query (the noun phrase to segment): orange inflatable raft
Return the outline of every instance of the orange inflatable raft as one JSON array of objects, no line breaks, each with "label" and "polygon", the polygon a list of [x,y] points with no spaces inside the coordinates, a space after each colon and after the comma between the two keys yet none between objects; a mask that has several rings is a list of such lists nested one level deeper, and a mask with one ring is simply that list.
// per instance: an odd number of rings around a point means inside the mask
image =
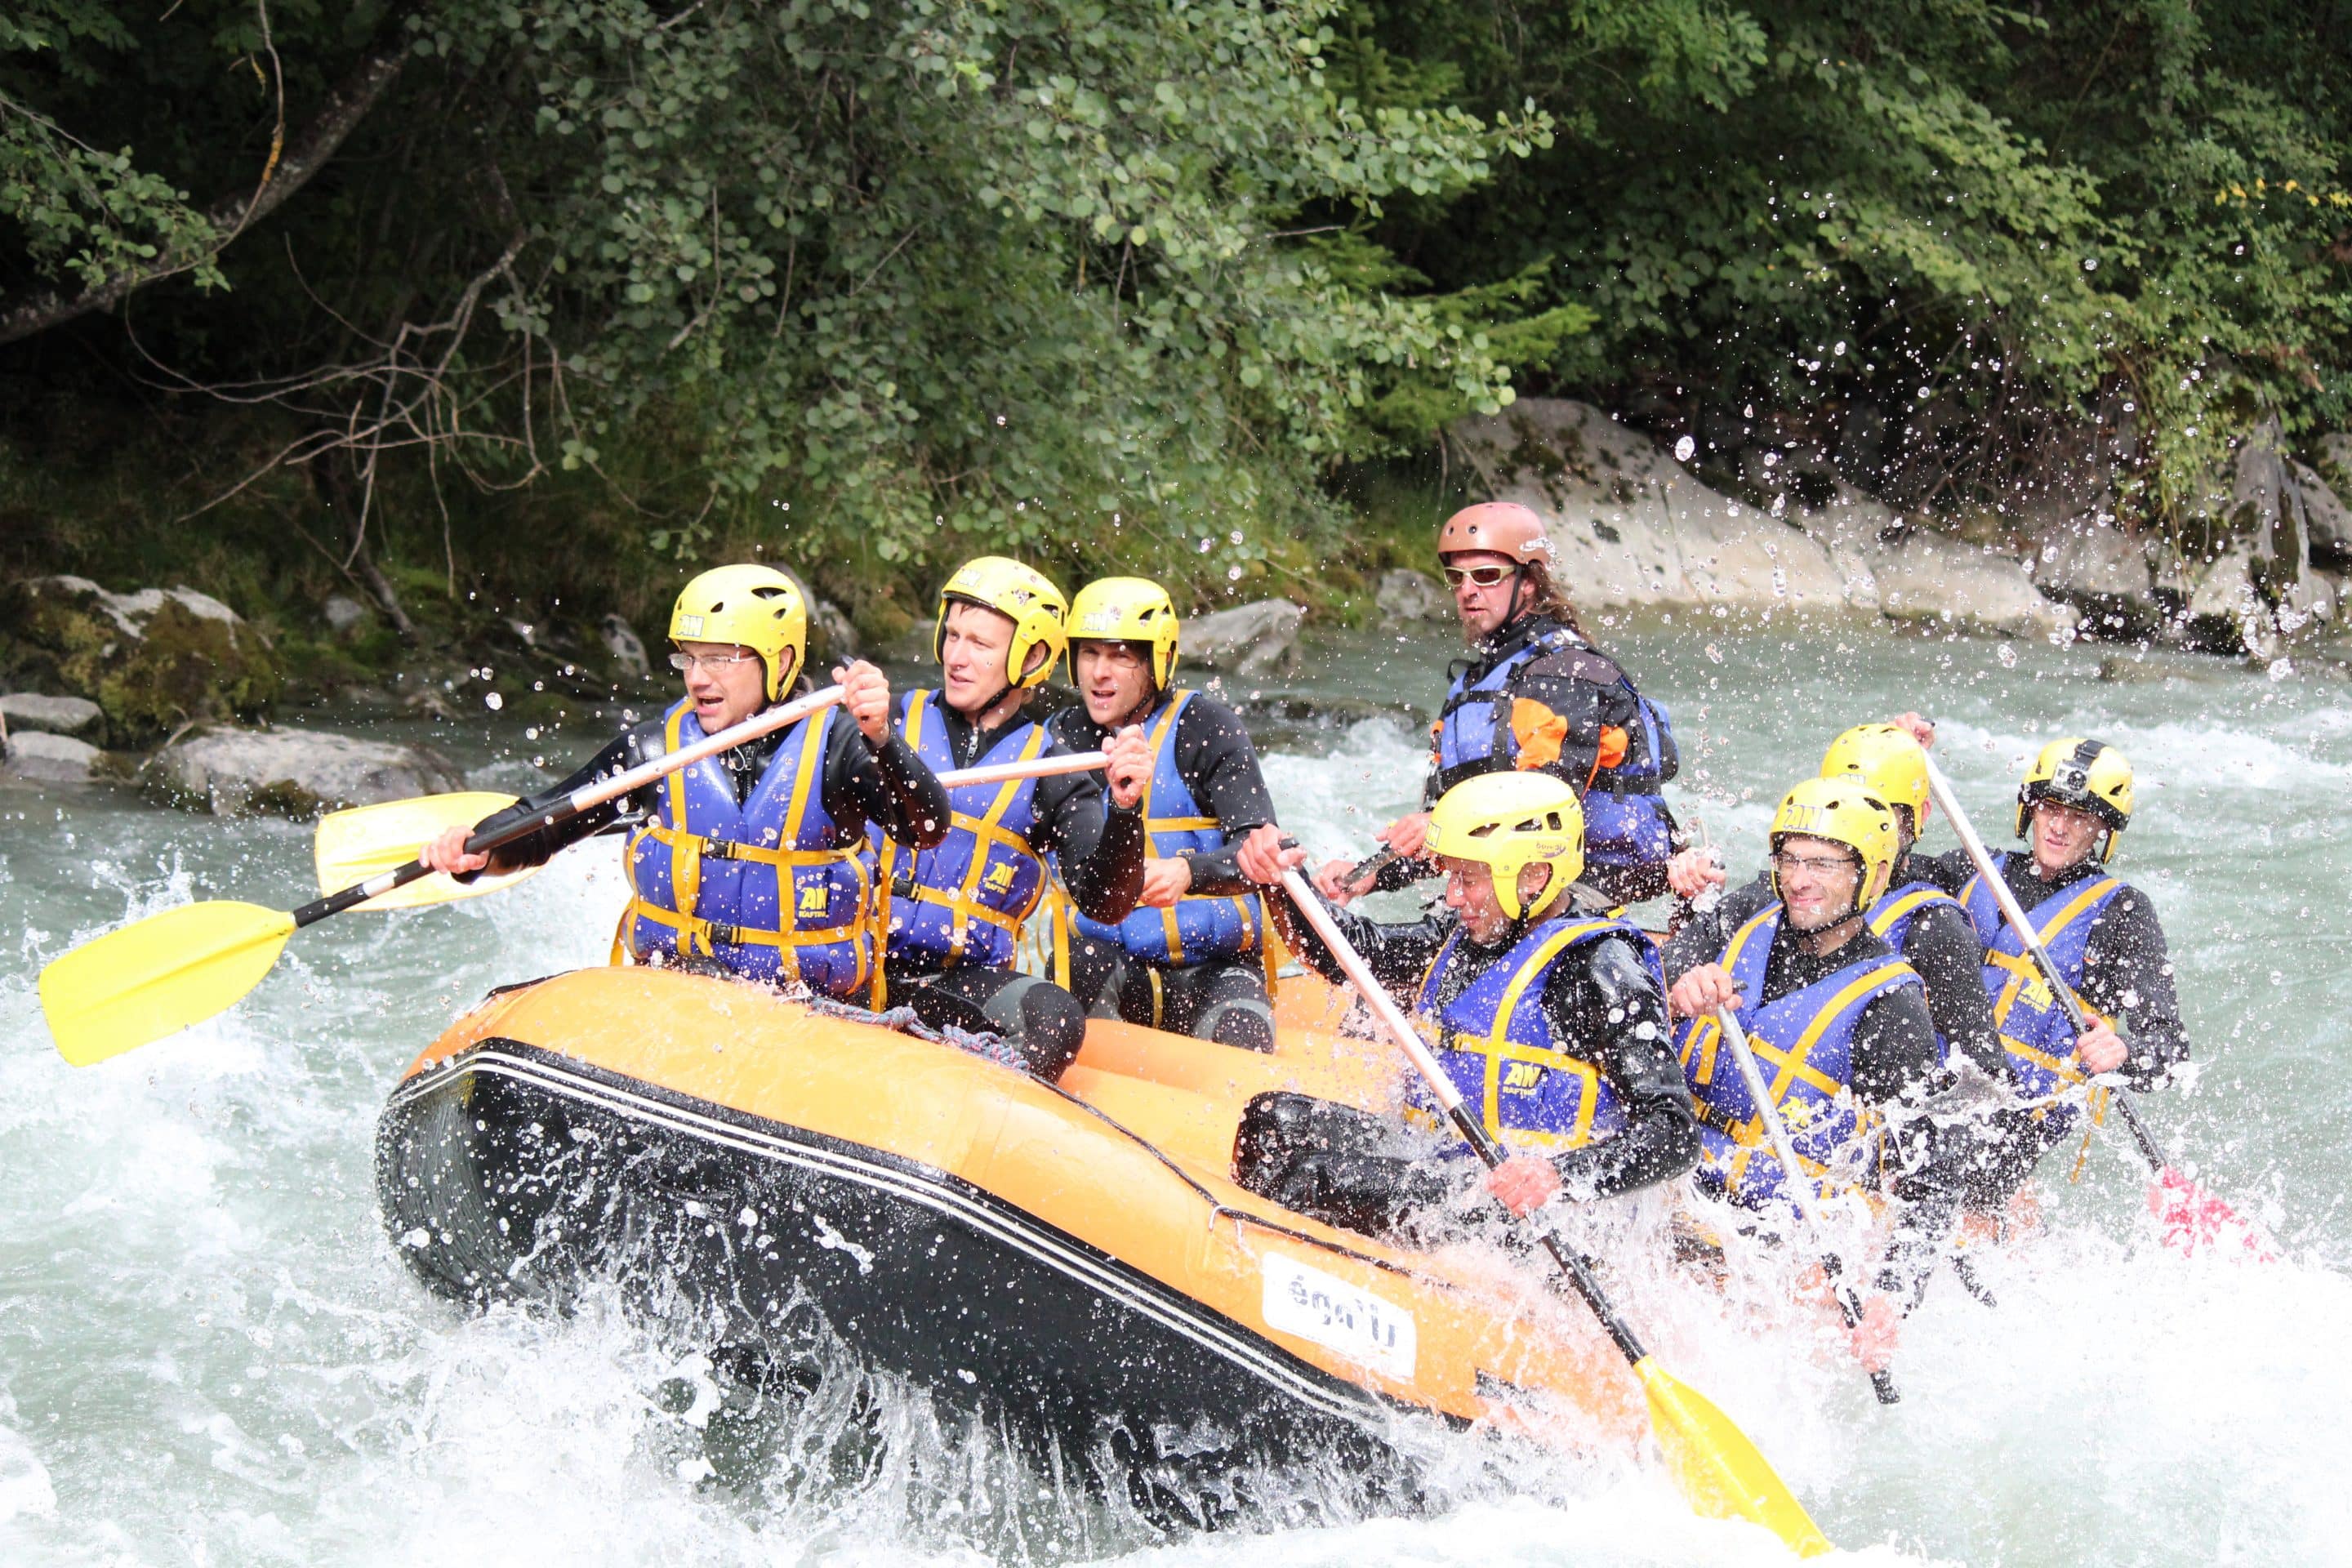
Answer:
[{"label": "orange inflatable raft", "polygon": [[964,1050],[785,1000],[769,990],[658,968],[575,971],[492,994],[414,1062],[383,1113],[377,1149],[383,1210],[401,1258],[431,1288],[459,1300],[563,1300],[585,1279],[619,1279],[635,1300],[741,1346],[780,1343],[811,1310],[857,1357],[992,1418],[1037,1448],[1123,1464],[1163,1491],[1230,1492],[1234,1474],[1316,1450],[1410,1477],[1414,1428],[1479,1424],[1549,1447],[1623,1448],[1645,1430],[1639,1390],[1589,1315],[1488,1248],[1408,1252],[1288,1213],[1231,1182],[1234,1131],[1253,1096],[1286,1088],[1376,1108],[1390,1101],[1401,1066],[1393,1053],[1338,1033],[1339,999],[1318,982],[1284,983],[1277,1051],[1270,1056],[1101,1021],[1060,1086],[1048,1086]]}]

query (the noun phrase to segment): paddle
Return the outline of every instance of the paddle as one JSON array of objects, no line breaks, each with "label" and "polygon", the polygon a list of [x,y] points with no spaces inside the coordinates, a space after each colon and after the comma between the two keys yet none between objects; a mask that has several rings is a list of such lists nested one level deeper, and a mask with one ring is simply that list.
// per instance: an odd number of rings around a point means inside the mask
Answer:
[{"label": "paddle", "polygon": [[[1801,1218],[1819,1242],[1823,1237],[1823,1226],[1812,1200],[1810,1178],[1804,1173],[1785,1125],[1759,1068],[1743,1027],[1728,1008],[1718,1009],[1716,1016],[1723,1037],[1731,1047],[1736,1065],[1782,1168],[1785,1188]],[[1859,1328],[1864,1318],[1861,1304],[1853,1288],[1836,1279],[1841,1268],[1835,1255],[1824,1253],[1822,1265],[1848,1326]],[[1873,1371],[1869,1376],[1880,1404],[1898,1404],[1900,1396],[1887,1370]]]},{"label": "paddle", "polygon": [[[1538,1238],[1633,1367],[1643,1384],[1654,1433],[1675,1479],[1696,1511],[1711,1516],[1761,1523],[1800,1555],[1819,1556],[1834,1549],[1751,1441],[1706,1397],[1657,1365],[1608,1301],[1585,1261],[1550,1233]],[[1295,868],[1282,875],[1289,898],[1431,1089],[1445,1116],[1489,1169],[1504,1163],[1507,1153],[1480,1122],[1470,1115],[1458,1090],[1389,993],[1378,983],[1306,881]]]},{"label": "paddle", "polygon": [[[206,901],[163,911],[71,950],[44,968],[38,981],[44,1012],[61,1055],[75,1066],[92,1064],[171,1034],[230,1007],[268,974],[292,932],[430,875],[423,862],[413,860],[289,912],[228,900]],[[785,727],[843,700],[840,687],[829,687],[793,703],[774,708],[680,750],[576,791],[548,809],[490,835],[476,834],[466,845],[468,852],[484,852],[635,791],[677,770]]]},{"label": "paddle", "polygon": [[[321,892],[361,881],[414,860],[424,846],[451,826],[469,828],[487,816],[515,804],[512,796],[454,792],[337,811],[320,819],[314,841],[314,859]],[[533,874],[539,867],[492,876],[487,873],[466,884],[435,873],[371,900],[361,907],[373,912],[446,902],[508,887]],[[1106,755],[1097,750],[946,772],[938,775],[942,785],[955,787],[1089,771],[1106,766]]]},{"label": "paddle", "polygon": [[[2219,1241],[2225,1230],[2234,1229],[2247,1250],[2267,1258],[2259,1230],[2169,1163],[2142,1119],[2126,1089],[2113,1085],[2110,1099],[2155,1177],[2148,1194],[2149,1209],[2164,1226],[2167,1241],[2191,1254],[2199,1244]],[[1935,760],[1925,758],[1931,796],[1948,817],[1970,861],[2062,1005],[2077,1037],[2088,1032],[2091,1024],[2070,987],[2065,984],[2027,914],[2007,885]]]}]

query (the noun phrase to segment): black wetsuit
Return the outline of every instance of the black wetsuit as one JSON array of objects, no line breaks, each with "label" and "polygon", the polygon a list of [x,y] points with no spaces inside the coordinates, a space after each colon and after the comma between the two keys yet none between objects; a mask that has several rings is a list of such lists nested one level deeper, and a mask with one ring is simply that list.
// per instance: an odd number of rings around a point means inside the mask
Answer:
[{"label": "black wetsuit", "polygon": [[[845,714],[836,714],[829,725],[820,783],[822,803],[834,826],[834,847],[860,844],[871,821],[894,837],[928,847],[944,837],[950,811],[946,792],[902,739],[894,734],[877,748]],[[542,865],[561,849],[589,837],[631,827],[658,811],[667,781],[657,781],[621,798],[514,840],[492,852],[488,870],[496,874]],[[477,829],[493,829],[544,812],[583,788],[667,754],[666,718],[636,724],[601,750],[590,762],[559,783],[482,820]],[[717,756],[742,804],[761,780],[789,727]]]},{"label": "black wetsuit", "polygon": [[[1567,1194],[1581,1200],[1615,1195],[1684,1173],[1699,1156],[1699,1136],[1692,1100],[1668,1037],[1664,997],[1630,938],[1609,936],[1571,948],[1544,976],[1540,1004],[1554,1040],[1600,1070],[1624,1108],[1625,1124],[1612,1136],[1550,1157]],[[1458,1161],[1433,1157],[1455,1142],[1450,1129],[1434,1141],[1391,1119],[1286,1091],[1261,1096],[1249,1106],[1236,1142],[1236,1173],[1242,1184],[1301,1213],[1364,1232],[1424,1235],[1443,1226],[1441,1212],[1463,1186]],[[1401,924],[1381,924],[1350,910],[1333,910],[1342,933],[1391,994],[1412,996],[1459,923],[1448,914]],[[1456,943],[1439,978],[1432,1005],[1440,1011],[1506,955],[1525,931],[1517,923],[1496,944]],[[1296,955],[1329,979],[1345,978],[1323,943],[1283,901],[1276,916]]]},{"label": "black wetsuit", "polygon": [[[2167,939],[2151,900],[2141,890],[2126,885],[2094,917],[2086,937],[2080,997],[2088,1006],[2116,1020],[2128,1054],[2119,1072],[2130,1088],[2144,1090],[2156,1088],[2190,1054]],[[1970,1206],[1990,1209],[2002,1205],[2021,1186],[2053,1141],[2047,1131],[2049,1120],[2021,1111],[2003,1113],[1999,1150],[1971,1184]],[[2003,881],[2028,914],[2060,889],[2106,874],[2104,865],[2090,856],[2045,881],[2038,873],[2031,853],[2021,849],[2005,857]],[[1938,857],[1912,856],[1911,872],[1958,896],[1977,872],[1963,850]]]},{"label": "black wetsuit", "polygon": [[[1941,1064],[1934,1022],[1921,993],[1906,986],[1878,994],[1863,1006],[1851,1035],[1849,1084],[1856,1100],[1885,1113],[1889,1132],[1883,1152],[1901,1211],[1877,1279],[1877,1288],[1906,1305],[1916,1304],[1967,1190],[1971,1164],[1980,1154],[1981,1136],[1968,1121],[1932,1121],[1922,1109],[1949,1079]],[[1852,963],[1894,956],[1892,949],[1856,921],[1850,939],[1828,954],[1807,952],[1802,936],[1784,922],[1776,930],[1767,963],[1762,996],[1740,999],[1748,1012],[1819,982]],[[1665,944],[1663,956],[1670,986],[1696,966],[1721,961],[1725,948],[1685,927]]]},{"label": "black wetsuit", "polygon": [[[1530,614],[1518,616],[1476,645],[1474,657],[1458,667],[1473,684],[1536,637],[1558,634],[1573,645],[1532,660],[1510,675],[1504,690],[1513,703],[1515,729],[1524,714],[1530,722],[1520,737],[1521,764],[1562,779],[1583,795],[1617,787],[1615,770],[1602,768],[1603,745],[1622,749],[1616,768],[1643,763],[1648,742],[1639,704],[1614,661],[1555,616]],[[1623,867],[1586,866],[1586,883],[1616,905],[1643,901],[1666,891],[1664,863]],[[1392,890],[1435,873],[1428,861],[1391,861],[1383,869],[1375,887]],[[1461,777],[1446,776],[1433,758],[1423,790],[1424,811]],[[1529,763],[1530,745],[1538,758],[1556,742],[1556,755]],[[1675,758],[1662,759],[1663,773],[1671,777]]]},{"label": "black wetsuit", "polygon": [[[890,1002],[908,1004],[926,1023],[998,1034],[1020,1049],[1031,1072],[1050,1081],[1058,1078],[1083,1045],[1086,1010],[1069,992],[1047,980],[1012,969],[965,963],[945,968],[932,953],[892,952],[884,965]],[[1105,786],[1092,772],[1043,777],[1034,782],[1030,847],[1041,858],[1052,856],[1073,902],[1091,918],[1115,923],[1132,910],[1141,890],[1146,843],[1139,810],[1107,803]],[[1024,708],[997,727],[981,731],[941,699],[931,705],[955,767],[970,766],[992,750],[1007,731],[1031,720]],[[1068,754],[1049,731],[1041,756]]]},{"label": "black wetsuit", "polygon": [[[1116,945],[1072,934],[1070,989],[1097,1016],[1109,1016],[1259,1051],[1274,1048],[1273,1019],[1260,956],[1216,956],[1182,965],[1153,964]],[[1244,722],[1228,706],[1203,692],[1192,692],[1168,741],[1174,765],[1202,815],[1214,818],[1225,839],[1219,848],[1189,852],[1193,896],[1234,896],[1257,890],[1240,873],[1235,859],[1240,841],[1253,828],[1276,820],[1253,742]],[[1111,731],[1095,723],[1082,704],[1055,714],[1048,729],[1072,751],[1097,750],[1108,742]],[[1160,692],[1143,713],[1122,721],[1150,729],[1170,699]]]}]

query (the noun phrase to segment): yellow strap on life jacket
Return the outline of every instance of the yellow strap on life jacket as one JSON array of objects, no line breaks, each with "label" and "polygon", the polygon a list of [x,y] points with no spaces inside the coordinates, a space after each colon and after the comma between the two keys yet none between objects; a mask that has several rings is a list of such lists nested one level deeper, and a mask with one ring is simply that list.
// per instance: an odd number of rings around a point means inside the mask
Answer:
[{"label": "yellow strap on life jacket", "polygon": [[1883,939],[1895,924],[1921,907],[1945,895],[1934,888],[1921,888],[1903,895],[1885,910],[1866,922],[1871,933]]},{"label": "yellow strap on life jacket", "polygon": [[[814,850],[772,848],[692,833],[655,821],[646,824],[630,841],[629,862],[632,897],[614,941],[614,962],[641,959],[631,931],[637,918],[678,931],[677,951],[684,955],[715,956],[714,941],[778,948],[782,969],[792,981],[802,981],[799,948],[849,942],[859,964],[851,989],[878,982],[879,970],[856,939],[866,927],[871,890],[856,847]],[[852,868],[858,883],[857,910],[846,924],[809,930],[719,926],[696,915],[704,857],[767,865],[778,870],[779,921],[793,925],[797,893],[791,872],[795,868]],[[666,846],[670,851],[675,910],[649,901],[635,887],[634,846],[646,837]],[[781,841],[797,843],[813,789],[821,787],[818,771],[824,749],[812,733],[803,737]],[[681,824],[689,820],[682,769],[667,780],[671,821]],[[683,707],[668,721],[665,735],[673,751],[682,744]]]},{"label": "yellow strap on life jacket", "polygon": [[[1809,1053],[1828,1030],[1886,979],[1916,972],[1900,959],[1892,959],[1869,969],[1840,989],[1818,1013],[1792,1046],[1785,1051],[1753,1031],[1748,1041],[1760,1064],[1770,1063],[1773,1068],[1767,1089],[1774,1107],[1783,1106],[1790,1089],[1800,1080],[1833,1100],[1850,1089],[1809,1065]],[[1760,1110],[1744,1121],[1733,1121],[1718,1113],[1707,1118],[1707,1106],[1700,1104],[1701,1116],[1738,1145],[1727,1183],[1735,1189],[1754,1157],[1767,1151],[1767,1136]],[[1862,1142],[1873,1135],[1880,1120],[1874,1109],[1857,1105],[1853,1141]],[[1830,1173],[1830,1167],[1796,1150],[1803,1173],[1817,1180]],[[1711,1077],[1717,1037],[1707,1041],[1705,1064]],[[1710,1019],[1701,1028],[1712,1026],[1715,1037],[1719,1037],[1721,1027]],[[1696,1046],[1701,1030],[1694,1030],[1692,1045]]]},{"label": "yellow strap on life jacket", "polygon": [[[1696,1021],[1680,1054],[1682,1062],[1696,1085],[1712,1084],[1722,1037],[1718,1021],[1711,1014]],[[1746,944],[1780,908],[1776,902],[1758,913],[1742,925],[1727,944],[1719,963],[1726,970],[1735,969]],[[1699,1058],[1696,1068],[1691,1068],[1691,1058],[1695,1053]]]},{"label": "yellow strap on life jacket", "polygon": [[1590,1142],[1601,1076],[1591,1064],[1560,1050],[1523,1046],[1507,1038],[1507,1027],[1526,992],[1566,950],[1593,931],[1612,925],[1606,919],[1573,922],[1549,937],[1519,966],[1506,986],[1484,1040],[1465,1035],[1457,1036],[1454,1049],[1477,1051],[1484,1055],[1484,1118],[1488,1132],[1503,1137],[1499,1118],[1502,1068],[1505,1060],[1534,1064],[1546,1069],[1574,1073],[1581,1083],[1577,1122],[1571,1132],[1563,1133],[1513,1128],[1507,1135],[1513,1142],[1549,1150],[1578,1148]]},{"label": "yellow strap on life jacket", "polygon": [[[952,811],[951,825],[970,831],[974,840],[970,863],[961,887],[952,890],[915,884],[909,896],[918,901],[946,906],[951,912],[948,967],[961,961],[971,921],[978,920],[1006,931],[1017,942],[1044,894],[1052,874],[1024,836],[999,826],[1027,780],[1013,779],[1001,784],[987,812],[981,817]],[[988,864],[990,846],[1000,845],[1040,865],[1041,878],[1027,905],[1015,915],[980,904],[976,895]],[[882,940],[887,941],[887,911],[900,846],[886,837],[881,862],[883,891],[878,902]],[[911,694],[906,739],[910,749],[919,750],[919,735],[928,693],[919,689]],[[1039,756],[1047,738],[1044,725],[1034,723],[1016,760],[1027,762]]]}]

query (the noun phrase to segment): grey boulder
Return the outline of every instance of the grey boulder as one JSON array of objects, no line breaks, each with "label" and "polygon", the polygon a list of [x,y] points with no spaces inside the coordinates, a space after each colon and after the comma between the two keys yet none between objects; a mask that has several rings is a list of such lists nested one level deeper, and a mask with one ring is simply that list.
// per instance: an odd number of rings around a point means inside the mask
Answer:
[{"label": "grey boulder", "polygon": [[39,731],[21,731],[9,736],[0,771],[12,777],[40,782],[78,784],[89,782],[100,766],[102,754],[98,748],[70,736]]},{"label": "grey boulder", "polygon": [[1374,599],[1379,615],[1388,623],[1449,619],[1454,608],[1451,598],[1436,582],[1423,573],[1408,568],[1395,568],[1381,574]]},{"label": "grey boulder", "polygon": [[82,737],[99,732],[102,725],[103,712],[98,704],[83,698],[49,696],[31,693],[0,694],[0,721],[10,733],[37,731],[53,735]]},{"label": "grey boulder", "polygon": [[1247,678],[1296,668],[1299,658],[1298,636],[1305,608],[1288,601],[1269,599],[1250,603],[1184,622],[1181,647],[1185,658],[1211,668],[1229,670]]},{"label": "grey boulder", "polygon": [[425,748],[359,739],[333,732],[293,730],[247,731],[224,728],[204,731],[176,741],[152,757],[140,776],[149,793],[186,808],[215,814],[269,813],[301,819],[334,809],[462,788],[464,781],[452,763]]}]

